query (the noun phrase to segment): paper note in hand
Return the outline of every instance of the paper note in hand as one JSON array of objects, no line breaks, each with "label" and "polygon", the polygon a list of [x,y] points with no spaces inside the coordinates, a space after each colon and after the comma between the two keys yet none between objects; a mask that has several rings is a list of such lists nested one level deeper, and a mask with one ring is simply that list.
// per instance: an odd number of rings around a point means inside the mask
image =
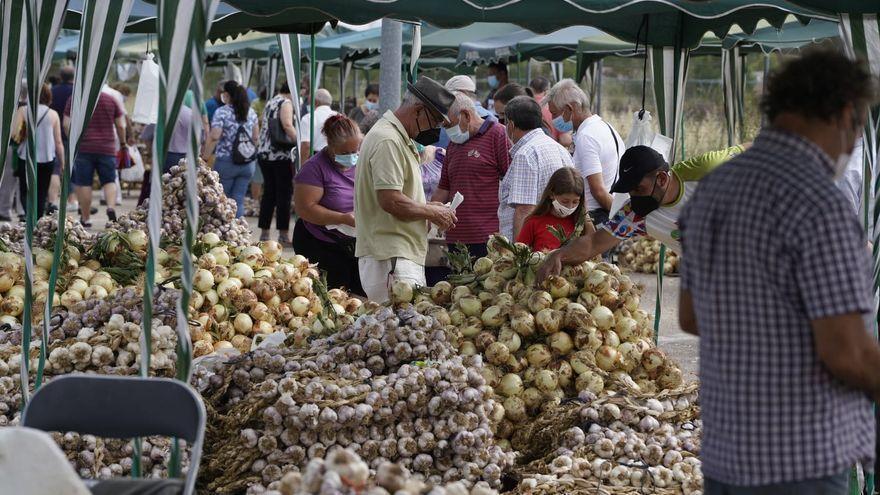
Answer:
[{"label": "paper note in hand", "polygon": [[349,225],[343,224],[335,224],[333,225],[327,225],[326,228],[332,230],[336,230],[345,235],[352,237],[357,237],[357,232],[356,228]]}]

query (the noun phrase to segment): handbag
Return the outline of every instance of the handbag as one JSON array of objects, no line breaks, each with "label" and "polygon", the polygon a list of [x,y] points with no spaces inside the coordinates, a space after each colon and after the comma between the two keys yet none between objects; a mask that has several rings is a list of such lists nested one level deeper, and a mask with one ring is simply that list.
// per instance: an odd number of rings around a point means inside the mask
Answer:
[{"label": "handbag", "polygon": [[270,143],[274,148],[285,151],[292,149],[296,144],[295,140],[291,139],[289,135],[285,131],[279,117],[281,107],[284,103],[283,101],[275,110],[268,120],[268,135]]}]

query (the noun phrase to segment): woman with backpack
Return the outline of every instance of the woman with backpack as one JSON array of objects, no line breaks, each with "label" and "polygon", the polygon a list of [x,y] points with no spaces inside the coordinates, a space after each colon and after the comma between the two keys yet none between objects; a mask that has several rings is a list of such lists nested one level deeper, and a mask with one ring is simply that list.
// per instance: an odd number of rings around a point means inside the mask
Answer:
[{"label": "woman with backpack", "polygon": [[291,202],[293,191],[293,169],[292,154],[295,149],[297,136],[294,121],[294,109],[288,84],[284,82],[281,86],[279,93],[267,102],[262,117],[258,155],[258,163],[264,179],[264,187],[260,202],[258,225],[261,230],[260,240],[269,240],[273,214],[276,214],[276,226],[279,232],[279,242],[286,247],[292,247],[289,231],[291,212]]},{"label": "woman with backpack", "polygon": [[215,157],[214,168],[218,173],[226,196],[235,200],[237,205],[236,217],[240,217],[244,214],[243,202],[251,179],[254,174],[259,130],[256,113],[251,107],[246,91],[243,87],[234,81],[227,81],[223,86],[221,96],[224,106],[218,108],[214,114],[209,135],[202,155],[205,160],[214,153]]},{"label": "woman with backpack", "polygon": [[[61,121],[57,112],[49,107],[52,102],[52,93],[48,84],[43,84],[40,91],[34,135],[36,139],[36,186],[27,184],[27,134],[19,137],[17,153],[19,160],[16,175],[19,179],[19,198],[25,213],[28,209],[27,198],[28,189],[33,188],[37,196],[37,203],[36,214],[38,219],[45,213],[50,180],[55,168],[63,169],[64,149],[61,134]],[[26,132],[26,105],[18,108],[14,117],[13,128]]]}]

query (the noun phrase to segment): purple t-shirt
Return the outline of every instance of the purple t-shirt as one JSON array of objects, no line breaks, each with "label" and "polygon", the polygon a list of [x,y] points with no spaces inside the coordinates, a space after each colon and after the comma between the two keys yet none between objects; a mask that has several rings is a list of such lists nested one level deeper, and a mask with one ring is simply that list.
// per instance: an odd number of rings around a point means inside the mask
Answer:
[{"label": "purple t-shirt", "polygon": [[[354,184],[356,167],[345,169],[332,162],[325,148],[314,155],[305,163],[295,179],[296,183],[314,186],[323,188],[323,195],[318,204],[330,210],[345,213],[354,212]],[[317,238],[326,242],[336,242],[342,234],[334,230],[332,234],[328,234],[328,230],[324,226],[319,226],[303,220],[303,223],[309,232]]]}]

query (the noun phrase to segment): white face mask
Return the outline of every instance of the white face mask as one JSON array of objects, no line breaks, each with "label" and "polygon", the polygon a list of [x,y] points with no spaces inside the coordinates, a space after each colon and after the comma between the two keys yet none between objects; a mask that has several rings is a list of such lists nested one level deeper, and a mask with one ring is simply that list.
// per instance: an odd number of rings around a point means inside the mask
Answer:
[{"label": "white face mask", "polygon": [[576,205],[572,207],[567,207],[563,205],[554,199],[552,203],[554,216],[561,218],[565,218],[569,216],[574,213],[577,209],[579,205]]}]

